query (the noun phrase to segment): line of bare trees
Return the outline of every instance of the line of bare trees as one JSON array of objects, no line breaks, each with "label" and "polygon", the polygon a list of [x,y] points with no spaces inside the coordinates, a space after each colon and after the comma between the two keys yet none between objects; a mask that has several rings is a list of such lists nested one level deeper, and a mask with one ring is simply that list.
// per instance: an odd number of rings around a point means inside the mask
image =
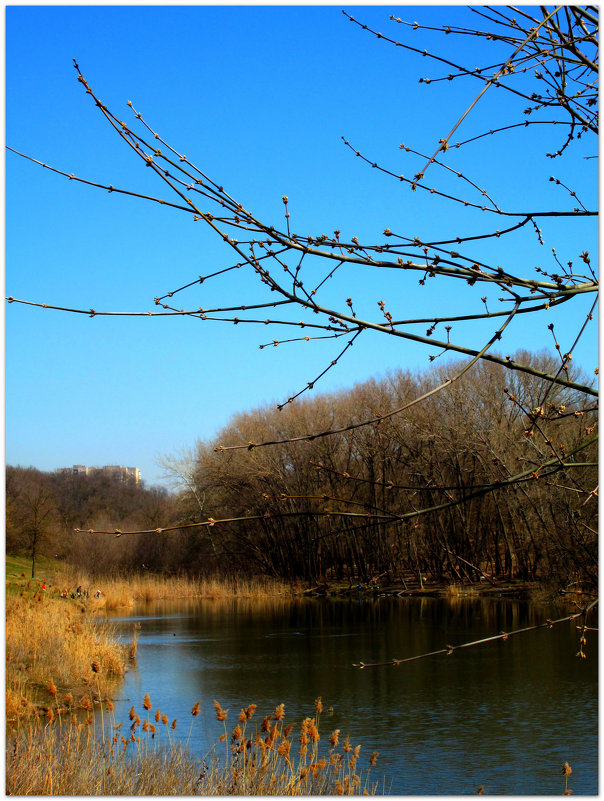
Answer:
[{"label": "line of bare trees", "polygon": [[[374,416],[426,391],[443,380],[451,365],[420,374],[398,372],[384,379],[367,381],[346,392],[305,400],[280,412],[270,407],[240,414],[210,442],[199,444],[193,467],[196,495],[182,489],[190,498],[191,519],[197,515],[195,498],[204,497],[203,519],[257,518],[220,528],[211,545],[208,538],[215,527],[206,528],[205,553],[210,560],[217,541],[221,559],[286,578],[314,582],[330,578],[355,581],[386,573],[391,580],[421,584],[427,579],[442,582],[506,579],[554,581],[561,586],[576,582],[593,588],[597,583],[596,498],[592,490],[597,483],[597,447],[593,438],[596,422],[594,405],[585,404],[583,394],[559,385],[548,397],[547,405],[541,407],[542,381],[526,374],[511,375],[500,367],[482,362],[446,393],[438,393],[400,417],[386,417],[378,426],[354,428],[335,437],[323,437],[242,451],[229,451],[224,445],[245,441],[292,439],[311,429],[322,430]],[[524,352],[515,356],[539,370],[551,370],[555,358],[545,353],[534,355]]]}]

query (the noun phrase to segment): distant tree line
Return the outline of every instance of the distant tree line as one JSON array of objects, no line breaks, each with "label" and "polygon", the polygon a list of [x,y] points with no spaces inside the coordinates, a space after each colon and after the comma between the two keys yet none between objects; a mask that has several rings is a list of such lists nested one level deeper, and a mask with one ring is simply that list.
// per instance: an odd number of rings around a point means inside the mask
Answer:
[{"label": "distant tree line", "polygon": [[[8,466],[6,473],[6,521],[8,550],[60,556],[93,571],[147,569],[160,572],[269,574],[286,580],[314,583],[327,579],[369,582],[373,576],[406,584],[506,579],[595,587],[597,583],[597,444],[572,453],[597,427],[596,411],[574,390],[482,361],[452,386],[391,417],[386,414],[439,385],[456,366],[451,363],[422,372],[399,371],[340,392],[298,401],[280,410],[267,407],[238,414],[212,441],[200,442],[186,463],[168,459],[164,462],[180,480],[180,492],[173,494],[162,488],[118,482],[100,473],[86,477]],[[555,370],[554,356],[524,352],[514,356],[546,373]],[[256,443],[285,440],[282,444],[221,451],[232,443]],[[290,442],[309,431],[325,432],[344,426],[342,433]],[[118,538],[88,530],[147,531]],[[216,526],[191,524],[236,518],[250,518]],[[372,426],[353,426],[372,417],[384,418]],[[156,534],[168,522],[182,529]]]},{"label": "distant tree line", "polygon": [[146,487],[144,483],[122,482],[99,472],[88,476],[54,472],[44,472],[32,467],[6,466],[6,547],[8,552],[25,554],[32,558],[32,570],[35,570],[35,559],[41,555],[73,561],[87,569],[98,570],[113,568],[133,569],[144,564],[150,545],[139,538],[118,551],[109,537],[93,538],[89,535],[74,535],[74,528],[90,529],[101,525],[147,527],[156,525],[161,517],[173,514],[174,501],[165,489],[158,487]]}]

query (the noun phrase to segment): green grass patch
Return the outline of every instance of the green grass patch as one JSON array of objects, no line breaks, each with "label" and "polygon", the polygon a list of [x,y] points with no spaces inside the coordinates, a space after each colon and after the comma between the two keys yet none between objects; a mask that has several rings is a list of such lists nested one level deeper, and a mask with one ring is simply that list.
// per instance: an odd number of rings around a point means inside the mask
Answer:
[{"label": "green grass patch", "polygon": [[25,590],[32,593],[38,590],[43,582],[48,587],[54,583],[57,576],[65,571],[65,563],[58,560],[43,556],[36,556],[36,577],[31,579],[31,557],[20,555],[6,554],[6,590],[8,594],[19,593]]}]

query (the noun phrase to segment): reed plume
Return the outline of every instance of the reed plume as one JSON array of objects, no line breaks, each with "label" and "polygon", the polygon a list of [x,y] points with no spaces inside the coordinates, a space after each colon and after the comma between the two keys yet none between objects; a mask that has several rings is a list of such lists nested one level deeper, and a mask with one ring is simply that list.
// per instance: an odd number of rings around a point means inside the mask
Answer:
[{"label": "reed plume", "polygon": [[[222,722],[226,720],[228,712],[228,710],[223,710],[221,706],[215,699],[213,703],[216,711],[216,719]],[[196,706],[199,707],[199,702],[197,702]],[[198,713],[193,714],[199,714]]]}]

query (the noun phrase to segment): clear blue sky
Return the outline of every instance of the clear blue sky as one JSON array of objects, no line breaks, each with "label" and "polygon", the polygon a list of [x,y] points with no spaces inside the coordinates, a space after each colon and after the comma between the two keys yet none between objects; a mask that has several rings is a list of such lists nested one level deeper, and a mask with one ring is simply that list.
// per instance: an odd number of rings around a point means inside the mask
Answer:
[{"label": "clear blue sky", "polygon": [[[370,158],[397,172],[412,174],[422,164],[398,148],[402,142],[429,154],[482,87],[471,80],[420,85],[418,77],[446,75],[446,70],[376,39],[346,20],[339,7],[25,7],[6,9],[6,144],[49,164],[88,180],[168,197],[103,120],[76,79],[73,57],[97,94],[117,115],[132,121],[128,100],[163,137],[258,215],[279,226],[283,221],[282,195],[289,195],[292,228],[302,234],[342,231],[342,237],[379,242],[384,228],[422,238],[483,232],[504,225],[402,186],[360,162],[340,141],[344,135]],[[341,349],[342,340],[257,348],[278,336],[269,327],[239,326],[189,319],[93,318],[12,304],[6,308],[6,459],[9,464],[33,465],[47,471],[76,463],[137,465],[148,483],[157,483],[163,471],[156,460],[214,435],[238,411],[283,400],[312,380]],[[108,311],[156,311],[152,299],[235,260],[213,232],[181,213],[71,182],[7,152],[6,157],[6,295],[35,302]],[[493,136],[449,154],[449,163],[489,189],[506,208],[570,208],[569,196],[546,180],[551,173],[572,186],[590,209],[597,205],[597,161],[581,158],[598,152],[593,139],[576,144],[580,158],[545,159],[545,152],[562,144],[536,130],[522,136],[502,134],[497,151]],[[348,295],[378,318],[377,301],[386,298],[397,316],[480,310],[483,290],[440,283],[428,294],[419,290],[416,274],[402,280],[350,271],[331,292],[341,307]],[[538,264],[553,271],[552,246],[564,263],[586,249],[597,254],[597,228],[593,222],[572,226],[544,222],[544,248],[528,234],[466,249],[518,273]],[[427,368],[430,349],[370,334],[361,338],[342,363],[317,384],[316,392],[340,389],[395,368]],[[350,9],[355,17],[396,38],[433,43],[389,21],[389,14],[432,24],[475,22],[466,7],[356,7]],[[575,316],[558,313],[536,321],[517,320],[501,350],[552,346],[546,323],[554,321],[563,349],[569,348],[588,305],[586,300]],[[183,307],[243,303],[266,296],[244,272],[182,293]],[[454,137],[454,142],[522,119],[521,108],[501,91],[490,89]],[[482,67],[493,55],[465,39],[463,57],[455,37],[440,37],[440,52]],[[596,325],[575,356],[590,375],[597,363]],[[481,345],[493,331],[493,324],[458,335],[463,344]],[[434,182],[451,180],[435,172]]]}]

